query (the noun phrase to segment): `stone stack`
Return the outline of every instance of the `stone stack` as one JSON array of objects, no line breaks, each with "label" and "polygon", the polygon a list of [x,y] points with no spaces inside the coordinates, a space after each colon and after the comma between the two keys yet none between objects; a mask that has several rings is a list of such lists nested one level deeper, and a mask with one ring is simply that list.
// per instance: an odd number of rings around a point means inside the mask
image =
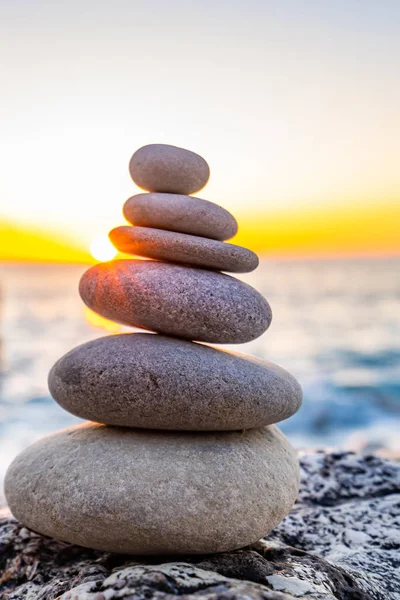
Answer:
[{"label": "stone stack", "polygon": [[68,411],[91,421],[57,433],[30,446],[14,460],[6,476],[6,496],[13,514],[26,526],[45,535],[100,550],[137,554],[191,554],[227,551],[249,545],[268,533],[289,512],[298,492],[298,466],[295,452],[274,424],[292,415],[301,405],[301,388],[293,377],[278,366],[253,357],[217,349],[199,342],[226,344],[249,342],[262,334],[272,321],[269,303],[252,287],[222,272],[247,272],[257,268],[258,257],[249,250],[224,242],[237,232],[236,220],[224,209],[206,200],[190,197],[208,182],[209,166],[199,155],[168,145],[149,145],[137,151],[129,162],[133,182],[149,192],[131,197],[124,206],[125,218],[134,225],[113,229],[109,237],[120,251],[156,260],[118,260],[95,265],[84,274],[80,283],[80,296],[90,308],[106,318],[157,333],[130,333],[103,337],[77,347],[60,359],[50,372],[49,386],[54,399]]}]

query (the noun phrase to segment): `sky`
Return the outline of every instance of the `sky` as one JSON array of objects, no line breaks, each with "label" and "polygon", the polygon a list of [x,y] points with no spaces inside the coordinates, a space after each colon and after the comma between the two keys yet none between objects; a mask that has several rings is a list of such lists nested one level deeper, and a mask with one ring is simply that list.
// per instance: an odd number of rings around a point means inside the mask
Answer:
[{"label": "sky", "polygon": [[3,240],[0,258],[41,256],[40,241],[35,254],[31,239],[47,239],[41,254],[68,257],[68,250],[57,251],[57,244],[71,246],[71,260],[86,252],[92,241],[123,222],[122,205],[129,196],[139,192],[129,177],[128,164],[131,154],[143,144],[160,142],[186,147],[204,156],[211,168],[210,184],[197,195],[220,204],[235,214],[241,227],[237,241],[262,252],[293,255],[400,254],[398,223],[400,216],[400,3],[396,0],[309,0],[183,1],[175,0],[56,2],[45,0],[0,0],[0,233]]}]

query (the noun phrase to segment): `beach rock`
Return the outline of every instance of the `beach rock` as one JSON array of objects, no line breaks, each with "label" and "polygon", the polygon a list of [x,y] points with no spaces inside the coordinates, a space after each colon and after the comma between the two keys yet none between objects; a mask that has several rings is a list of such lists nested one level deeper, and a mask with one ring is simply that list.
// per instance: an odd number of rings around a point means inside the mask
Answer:
[{"label": "beach rock", "polygon": [[70,351],[55,364],[49,375],[49,388],[52,395],[63,408],[76,416],[106,424],[133,427],[178,430],[235,430],[257,428],[286,419],[299,409],[302,397],[301,389],[295,378],[277,365],[242,354],[218,350],[204,345],[146,333],[134,333],[102,337],[82,345]]},{"label": "beach rock", "polygon": [[238,432],[201,433],[166,432],[110,427],[89,423],[56,433],[31,445],[16,458],[8,469],[5,481],[5,492],[10,509],[16,518],[33,530],[60,540],[102,550],[140,555],[157,554],[202,554],[236,549],[256,541],[271,530],[289,511],[298,493],[298,464],[296,454],[280,431],[274,425],[263,429]]},{"label": "beach rock", "polygon": [[206,184],[210,175],[209,166],[203,158],[194,152],[181,148],[164,144],[150,144],[141,148],[134,153],[130,161],[129,170],[133,181],[141,188],[151,192],[164,192],[187,195],[192,194],[202,189]]},{"label": "beach rock", "polygon": [[104,317],[129,326],[139,327],[182,338],[215,343],[244,343],[259,337],[268,327],[272,318],[270,306],[261,294],[248,285],[230,276],[215,272],[152,261],[136,260],[116,260],[111,262],[94,265],[81,278],[79,289],[81,297],[87,306]]},{"label": "beach rock", "polygon": [[144,227],[137,227],[121,226],[112,230],[109,235],[111,241],[118,250],[122,252],[169,262],[182,263],[209,269],[231,272],[243,273],[252,271],[257,268],[259,261],[257,255],[248,249],[238,246],[197,236]]},{"label": "beach rock", "polygon": [[[400,596],[400,575],[398,569],[398,558],[400,546],[400,463],[372,455],[358,455],[351,452],[310,453],[301,457],[301,483],[298,502],[289,516],[282,521],[268,538],[324,558],[336,567],[346,571],[364,595],[353,597],[378,600],[397,600]],[[275,581],[275,588],[285,592],[285,581]],[[297,577],[303,577],[300,571]]]},{"label": "beach rock", "polygon": [[[366,456],[343,452],[325,453],[300,454],[301,480],[299,499],[289,515],[263,540],[246,549],[204,557],[184,557],[184,562],[167,562],[161,557],[137,564],[128,556],[105,553],[59,542],[30,531],[6,513],[0,521],[0,597],[6,600],[56,600],[98,600],[124,598],[167,600],[177,596],[182,600],[219,600],[223,599],[236,600],[350,600],[398,600],[400,593],[400,578],[398,572],[398,543],[396,539],[400,494],[400,463],[370,455]],[[362,531],[364,536],[351,534]]]},{"label": "beach rock", "polygon": [[206,200],[183,195],[163,193],[141,193],[130,198],[124,203],[123,213],[127,221],[135,225],[179,232],[223,241],[231,238],[237,233],[238,225],[234,217],[226,210],[216,204]]}]

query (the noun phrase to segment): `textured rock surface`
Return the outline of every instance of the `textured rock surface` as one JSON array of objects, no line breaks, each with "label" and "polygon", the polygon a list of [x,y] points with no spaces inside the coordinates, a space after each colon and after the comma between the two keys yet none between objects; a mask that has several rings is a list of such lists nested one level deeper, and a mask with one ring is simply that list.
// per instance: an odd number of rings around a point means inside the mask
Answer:
[{"label": "textured rock surface", "polygon": [[301,404],[302,394],[300,386],[291,374],[276,365],[247,355],[219,350],[204,345],[146,333],[133,333],[102,337],[84,344],[70,351],[55,364],[49,375],[49,387],[52,395],[68,412],[86,419],[112,425],[164,429],[197,430],[237,430],[261,427],[286,419],[297,411]]},{"label": "textured rock surface", "polygon": [[367,597],[382,600],[397,600],[400,596],[399,552],[400,548],[400,463],[391,462],[372,456],[361,457],[350,453],[321,454],[304,456],[301,461],[301,477],[300,502],[291,513],[274,531],[274,537],[285,543],[322,556],[337,567],[343,567]]},{"label": "textured rock surface", "polygon": [[110,427],[89,423],[59,432],[32,445],[19,455],[9,467],[5,481],[5,494],[14,516],[35,531],[67,541],[97,549],[136,554],[168,554],[205,553],[232,550],[256,541],[271,530],[289,511],[296,498],[298,489],[298,464],[296,455],[283,434],[274,426],[258,430],[210,433],[166,432]]},{"label": "textured rock surface", "polygon": [[[60,597],[64,600],[144,599],[171,600],[177,596],[187,600],[197,597],[207,600],[294,600],[398,600],[400,592],[400,578],[398,571],[399,542],[395,538],[400,496],[400,464],[373,457],[363,457],[347,453],[321,454],[301,456],[301,484],[299,501],[290,514],[265,540],[248,549],[207,557],[185,558],[185,562],[165,563],[162,558],[139,564],[126,556],[98,552],[58,542],[27,530],[10,517],[0,519],[0,598],[7,600],[54,600]],[[353,531],[366,533],[366,537],[352,536]],[[355,503],[358,508],[357,514],[351,514]]]},{"label": "textured rock surface", "polygon": [[145,227],[137,227],[121,226],[112,230],[109,235],[111,241],[118,250],[125,253],[171,262],[187,264],[200,267],[222,271],[241,273],[250,272],[257,268],[259,261],[258,256],[250,250],[239,246],[197,236]]},{"label": "textured rock surface", "polygon": [[206,185],[210,175],[209,166],[203,158],[194,152],[174,146],[163,144],[151,144],[141,148],[134,153],[130,161],[129,168],[132,179],[139,187],[151,192],[164,192],[189,195],[198,191]]},{"label": "textured rock surface", "polygon": [[168,335],[189,339],[214,343],[243,343],[259,337],[268,327],[273,317],[268,303],[258,292],[248,285],[228,275],[204,270],[152,261],[134,260],[117,260],[107,263],[97,264],[84,273],[81,279],[79,289],[82,299],[91,309],[105,317],[123,324],[152,330]]},{"label": "textured rock surface", "polygon": [[216,204],[206,200],[178,194],[150,193],[135,195],[126,201],[123,208],[124,217],[131,223],[138,226],[145,226],[159,229],[179,232],[223,241],[231,238],[237,233],[238,227],[236,220],[229,212]]}]

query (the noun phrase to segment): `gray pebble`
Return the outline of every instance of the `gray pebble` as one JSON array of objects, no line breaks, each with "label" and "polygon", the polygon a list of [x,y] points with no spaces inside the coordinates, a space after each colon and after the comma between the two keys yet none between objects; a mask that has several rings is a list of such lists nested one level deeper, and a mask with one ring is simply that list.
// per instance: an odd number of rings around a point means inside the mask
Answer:
[{"label": "gray pebble", "polygon": [[252,271],[257,268],[259,261],[257,255],[248,249],[239,246],[201,237],[146,227],[136,227],[122,226],[112,230],[109,235],[111,241],[118,250],[125,253],[171,262],[187,264],[204,268],[230,272],[243,273]]},{"label": "gray pebble", "polygon": [[147,260],[116,260],[106,263],[96,264],[84,273],[81,279],[79,289],[81,297],[87,306],[102,316],[125,325],[152,330],[169,335],[194,340],[216,343],[244,343],[259,337],[268,327],[272,318],[270,306],[263,296],[250,286],[228,275],[215,272]]},{"label": "gray pebble", "polygon": [[279,366],[247,355],[219,350],[205,345],[147,333],[134,333],[102,337],[84,344],[70,351],[55,364],[49,375],[49,388],[52,395],[63,408],[76,416],[110,425],[145,428],[185,430],[236,430],[262,427],[288,418],[298,410],[301,404],[302,392],[295,378]]},{"label": "gray pebble", "polygon": [[210,173],[208,164],[202,157],[195,153],[185,149],[165,144],[151,144],[141,148],[134,153],[130,161],[129,168],[132,179],[139,187],[151,192],[164,192],[189,195],[198,191],[205,186],[209,178]]},{"label": "gray pebble", "polygon": [[124,217],[134,225],[173,231],[190,234],[222,241],[232,238],[237,232],[238,226],[234,217],[226,210],[216,204],[200,198],[176,194],[154,193],[134,195],[126,201],[123,208]]},{"label": "gray pebble", "polygon": [[12,514],[27,527],[42,534],[64,541],[100,550],[139,555],[212,553],[233,550],[255,542],[269,532],[289,511],[298,493],[299,472],[296,454],[280,431],[274,426],[240,432],[198,433],[182,432],[165,432],[111,427],[88,423],[53,434],[35,443],[22,452],[9,467],[5,482],[5,492]]}]

